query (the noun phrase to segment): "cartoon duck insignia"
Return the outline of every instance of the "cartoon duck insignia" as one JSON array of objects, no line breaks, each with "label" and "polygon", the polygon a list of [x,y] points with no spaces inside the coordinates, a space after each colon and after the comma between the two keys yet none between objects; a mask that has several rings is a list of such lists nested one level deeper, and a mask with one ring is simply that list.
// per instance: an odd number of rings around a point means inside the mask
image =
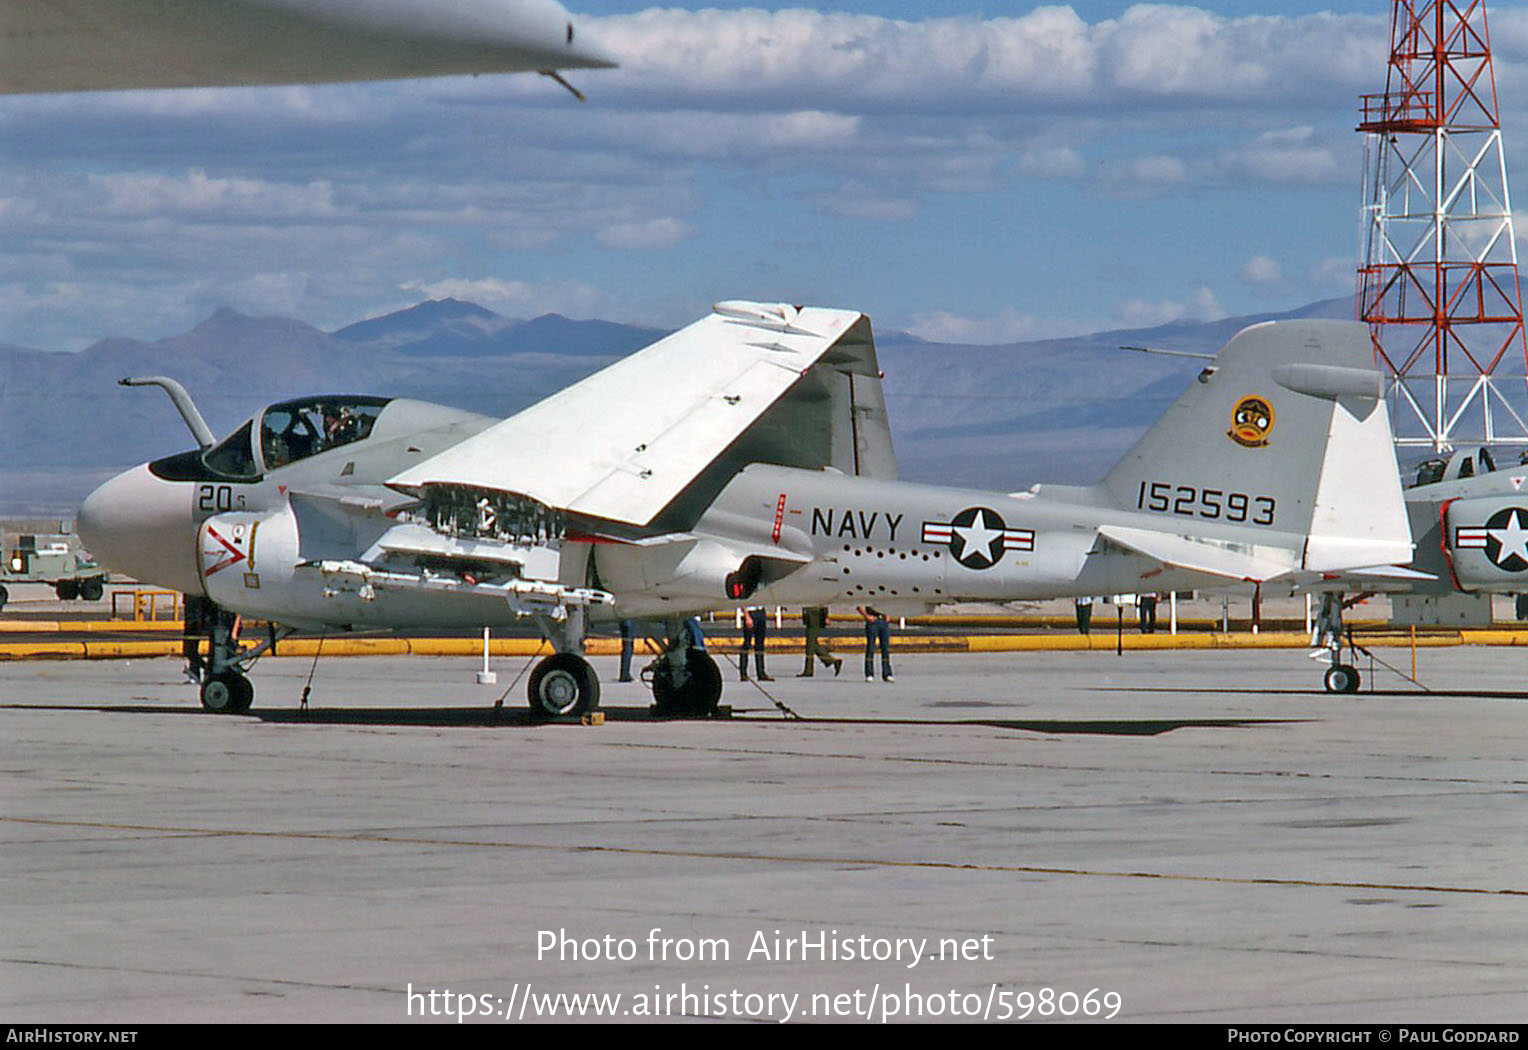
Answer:
[{"label": "cartoon duck insignia", "polygon": [[1226,435],[1240,445],[1250,448],[1265,447],[1268,443],[1268,436],[1274,424],[1274,412],[1268,401],[1258,396],[1247,396],[1239,400],[1233,408],[1231,426]]}]

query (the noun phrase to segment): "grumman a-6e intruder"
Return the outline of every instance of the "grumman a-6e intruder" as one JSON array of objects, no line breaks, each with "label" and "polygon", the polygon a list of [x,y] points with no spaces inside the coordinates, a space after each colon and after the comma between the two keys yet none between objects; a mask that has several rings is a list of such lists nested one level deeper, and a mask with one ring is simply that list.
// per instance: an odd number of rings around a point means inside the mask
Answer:
[{"label": "grumman a-6e intruder", "polygon": [[[634,618],[662,622],[672,640],[651,674],[656,703],[667,714],[708,714],[718,705],[722,676],[709,656],[680,642],[684,617],[745,603],[802,606],[854,603],[899,610],[964,600],[1013,600],[1280,581],[1307,587],[1327,574],[1409,562],[1412,543],[1368,334],[1360,324],[1308,321],[1257,324],[1237,335],[1099,485],[1045,486],[1010,494],[898,482],[869,318],[854,311],[724,301],[709,316],[502,422],[422,402],[361,396],[318,396],[272,405],[217,443],[178,384],[162,379],[202,447],[137,467],[105,483],[81,507],[79,533],[108,567],[289,628],[477,628],[533,618],[555,649],[529,676],[530,707],[540,717],[585,711],[598,704],[599,680],[580,652],[591,624]],[[218,616],[201,700],[210,709],[245,710],[254,693],[243,672],[263,647],[242,652]]]}]

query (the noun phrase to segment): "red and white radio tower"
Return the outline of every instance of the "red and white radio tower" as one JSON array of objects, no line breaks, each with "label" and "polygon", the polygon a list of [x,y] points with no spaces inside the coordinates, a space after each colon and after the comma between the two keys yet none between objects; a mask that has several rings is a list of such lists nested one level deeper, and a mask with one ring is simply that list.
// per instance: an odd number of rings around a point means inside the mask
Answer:
[{"label": "red and white radio tower", "polygon": [[1379,363],[1391,378],[1392,416],[1398,444],[1446,449],[1458,442],[1528,444],[1528,346],[1525,342],[1516,253],[1485,7],[1482,0],[1395,0],[1385,94],[1363,96],[1361,131],[1366,133],[1364,205],[1364,261],[1359,270],[1359,318],[1369,323]]}]

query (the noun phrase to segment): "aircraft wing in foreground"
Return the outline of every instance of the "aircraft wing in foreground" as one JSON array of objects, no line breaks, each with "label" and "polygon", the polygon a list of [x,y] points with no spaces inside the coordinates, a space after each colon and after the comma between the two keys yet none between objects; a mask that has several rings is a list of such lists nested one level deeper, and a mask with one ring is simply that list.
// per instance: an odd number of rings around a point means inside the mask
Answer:
[{"label": "aircraft wing in foreground", "polygon": [[615,62],[575,26],[575,19],[554,0],[212,0],[0,0],[0,40],[4,41],[4,62],[0,64],[0,94],[180,87],[312,83],[461,74],[498,73],[608,67]]},{"label": "aircraft wing in foreground", "polygon": [[529,677],[529,703],[538,716],[582,712],[598,704],[598,679],[580,652],[591,624],[632,618],[663,622],[670,643],[651,671],[656,703],[665,713],[706,714],[717,707],[722,676],[709,656],[684,644],[683,618],[744,603],[812,606],[845,603],[914,610],[960,600],[1013,600],[1283,581],[1307,586],[1328,574],[1410,560],[1411,538],[1368,336],[1361,325],[1312,321],[1271,322],[1241,331],[1100,484],[1005,493],[897,482],[870,320],[856,312],[729,301],[707,317],[503,422],[409,400],[323,394],[270,406],[221,442],[145,464],[106,483],[80,509],[80,535],[104,565],[214,602],[206,707],[243,710],[254,696],[243,670],[258,651],[242,652],[227,627],[231,612],[297,627],[485,627],[532,617],[556,649]]}]

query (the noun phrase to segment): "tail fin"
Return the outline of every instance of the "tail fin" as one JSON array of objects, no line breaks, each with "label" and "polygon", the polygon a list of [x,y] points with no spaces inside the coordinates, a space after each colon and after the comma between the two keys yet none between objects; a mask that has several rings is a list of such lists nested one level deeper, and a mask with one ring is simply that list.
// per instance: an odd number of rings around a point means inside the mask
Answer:
[{"label": "tail fin", "polygon": [[1305,537],[1302,568],[1319,572],[1411,561],[1412,544],[1379,373],[1374,370],[1372,344],[1364,325],[1348,322],[1302,320],[1255,324],[1234,335],[1214,361],[1110,472],[1102,483],[1119,506],[1255,526]]}]

